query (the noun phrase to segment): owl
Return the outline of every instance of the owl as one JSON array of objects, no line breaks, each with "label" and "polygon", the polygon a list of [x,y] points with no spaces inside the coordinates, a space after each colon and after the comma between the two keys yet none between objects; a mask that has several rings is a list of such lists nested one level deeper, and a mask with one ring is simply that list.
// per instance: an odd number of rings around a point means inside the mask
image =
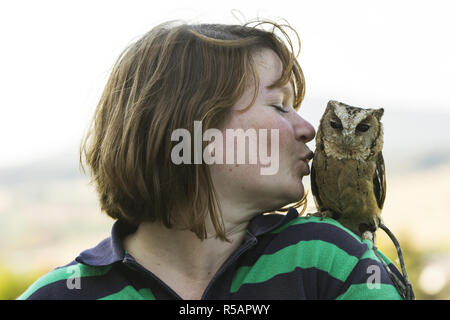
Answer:
[{"label": "owl", "polygon": [[385,168],[382,152],[383,142],[383,127],[380,121],[385,109],[367,109],[350,106],[340,102],[331,100],[328,104],[320,122],[316,137],[316,148],[311,167],[311,189],[319,212],[315,215],[333,218],[355,233],[364,238],[368,232],[370,236],[378,227],[381,221],[381,212],[384,203],[386,191]]}]

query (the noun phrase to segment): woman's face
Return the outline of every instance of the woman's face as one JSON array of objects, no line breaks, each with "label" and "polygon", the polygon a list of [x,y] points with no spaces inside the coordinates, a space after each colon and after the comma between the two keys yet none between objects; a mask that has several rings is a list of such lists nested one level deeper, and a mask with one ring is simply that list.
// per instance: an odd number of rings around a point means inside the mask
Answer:
[{"label": "woman's face", "polygon": [[[305,191],[302,183],[302,178],[310,173],[306,160],[312,158],[312,153],[305,144],[315,137],[315,129],[293,109],[293,91],[290,83],[283,88],[266,89],[266,88],[281,76],[282,68],[282,63],[274,51],[265,49],[253,56],[260,79],[260,84],[255,103],[246,112],[238,112],[250,104],[254,91],[254,87],[249,87],[239,101],[233,106],[230,116],[220,129],[223,135],[223,154],[224,164],[210,164],[212,179],[219,197],[227,203],[237,204],[253,211],[263,212],[277,209],[287,204],[299,201],[303,196]],[[233,139],[234,135],[241,136],[246,132],[249,138],[245,146],[245,164],[237,162],[237,154],[243,147],[236,138],[229,148],[226,143],[227,139]],[[234,162],[226,161],[226,154],[234,151]],[[251,143],[259,148],[250,150]],[[282,107],[283,111],[277,109],[274,105]],[[251,162],[251,156],[257,162]],[[234,216],[235,221],[241,219]],[[271,163],[266,164],[269,158]],[[263,152],[266,147],[268,152]],[[249,217],[240,217],[244,219]]]}]

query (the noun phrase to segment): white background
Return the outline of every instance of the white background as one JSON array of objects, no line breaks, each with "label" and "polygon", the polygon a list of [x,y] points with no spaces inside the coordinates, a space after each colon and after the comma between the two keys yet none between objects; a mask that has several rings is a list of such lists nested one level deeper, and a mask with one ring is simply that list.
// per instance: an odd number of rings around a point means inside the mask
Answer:
[{"label": "white background", "polygon": [[68,149],[76,149],[86,129],[113,63],[126,46],[157,24],[167,20],[180,19],[190,22],[240,23],[232,14],[233,9],[238,9],[237,18],[247,20],[258,17],[276,20],[284,18],[298,31],[302,44],[299,60],[306,76],[307,90],[304,107],[322,109],[330,97],[351,104],[412,112],[425,111],[450,113],[450,30],[449,7],[446,1],[319,1],[262,1],[235,0],[222,1],[110,1],[1,1],[0,9],[0,167],[23,164]]}]

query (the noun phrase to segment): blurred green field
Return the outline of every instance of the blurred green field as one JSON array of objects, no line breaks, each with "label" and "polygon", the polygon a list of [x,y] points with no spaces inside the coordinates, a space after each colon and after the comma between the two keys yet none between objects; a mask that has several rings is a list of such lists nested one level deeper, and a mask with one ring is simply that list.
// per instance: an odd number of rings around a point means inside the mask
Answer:
[{"label": "blurred green field", "polygon": [[19,296],[35,281],[40,277],[54,268],[51,267],[47,268],[42,268],[30,271],[17,273],[9,268],[4,264],[0,263],[0,300],[15,300]]},{"label": "blurred green field", "polygon": [[[416,299],[421,300],[448,299],[449,297],[448,284],[445,292],[444,289],[432,294],[428,293],[423,287],[420,280],[422,274],[427,265],[427,263],[429,252],[415,247],[413,243],[407,235],[396,235],[400,243],[405,263],[407,273],[409,280],[412,284]],[[399,270],[402,270],[398,259],[398,255],[394,245],[386,234],[381,231],[377,231],[377,241],[379,249],[394,263]]]}]

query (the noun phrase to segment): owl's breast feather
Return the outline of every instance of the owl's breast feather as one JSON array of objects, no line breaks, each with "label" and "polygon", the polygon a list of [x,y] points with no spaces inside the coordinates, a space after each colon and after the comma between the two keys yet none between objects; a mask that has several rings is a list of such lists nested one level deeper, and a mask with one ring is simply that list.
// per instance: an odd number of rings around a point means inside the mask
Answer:
[{"label": "owl's breast feather", "polygon": [[363,147],[359,148],[356,147],[351,149],[344,148],[335,145],[335,144],[324,139],[323,144],[324,151],[327,157],[334,158],[338,160],[348,159],[352,159],[360,161],[365,161],[371,154],[371,150]]},{"label": "owl's breast feather", "polygon": [[344,215],[363,216],[370,216],[378,213],[378,208],[373,190],[373,183],[372,178],[376,168],[375,161],[364,161],[334,157],[328,157],[323,150],[317,150],[313,162],[315,173],[316,194],[314,196],[319,197],[322,204],[322,209],[329,209]]}]

